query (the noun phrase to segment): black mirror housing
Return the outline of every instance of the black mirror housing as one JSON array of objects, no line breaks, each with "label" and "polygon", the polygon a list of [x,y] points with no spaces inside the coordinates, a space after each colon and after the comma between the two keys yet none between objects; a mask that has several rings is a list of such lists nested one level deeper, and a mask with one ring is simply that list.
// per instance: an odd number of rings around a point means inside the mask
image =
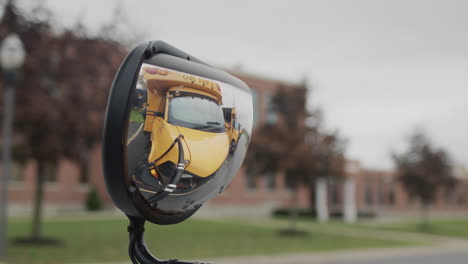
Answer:
[{"label": "black mirror housing", "polygon": [[[103,140],[103,160],[104,176],[109,194],[117,207],[130,217],[142,219],[162,225],[179,223],[192,215],[207,201],[223,191],[238,171],[245,156],[250,138],[252,127],[252,104],[251,91],[245,83],[230,74],[212,67],[190,55],[161,41],[152,41],[138,45],[127,56],[116,75],[108,98]],[[240,124],[235,126],[227,126],[227,121]]]}]

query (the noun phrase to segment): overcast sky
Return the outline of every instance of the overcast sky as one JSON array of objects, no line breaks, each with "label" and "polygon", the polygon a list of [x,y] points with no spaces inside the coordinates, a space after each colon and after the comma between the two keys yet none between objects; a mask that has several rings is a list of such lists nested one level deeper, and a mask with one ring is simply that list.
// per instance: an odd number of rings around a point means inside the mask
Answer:
[{"label": "overcast sky", "polygon": [[[310,105],[323,107],[328,129],[338,129],[349,139],[348,156],[361,161],[365,166],[375,168],[392,168],[390,152],[401,148],[407,137],[416,128],[425,129],[438,145],[447,148],[457,162],[468,166],[468,14],[468,1],[428,0],[413,1],[405,0],[280,1],[219,1],[158,1],[152,0],[142,1],[122,0],[120,3],[130,25],[148,40],[161,39],[209,63],[224,67],[242,66],[243,71],[284,80],[297,82],[305,76],[311,88]],[[66,26],[71,25],[81,18],[93,30],[111,19],[116,1],[104,0],[82,0],[78,1],[44,0],[56,13],[59,22]],[[30,1],[23,1],[24,6]]]}]

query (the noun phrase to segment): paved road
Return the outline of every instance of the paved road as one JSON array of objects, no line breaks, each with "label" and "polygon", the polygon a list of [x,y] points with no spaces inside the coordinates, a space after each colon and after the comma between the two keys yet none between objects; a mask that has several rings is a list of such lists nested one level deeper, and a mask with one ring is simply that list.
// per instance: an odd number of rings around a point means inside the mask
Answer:
[{"label": "paved road", "polygon": [[381,259],[373,260],[357,260],[339,261],[321,262],[324,264],[464,264],[468,263],[468,252],[453,252],[451,253],[447,253],[435,255],[433,254],[427,254],[416,256],[393,257],[389,257]]},{"label": "paved road", "polygon": [[[310,253],[272,256],[252,256],[228,258],[207,259],[203,260],[210,263],[223,264],[468,264],[468,242],[463,240],[454,240],[441,243],[436,245],[395,248],[370,249],[315,253]],[[99,263],[102,264],[127,264],[130,262],[122,262],[120,263]]]},{"label": "paved road", "polygon": [[[289,257],[285,256],[267,257],[252,257],[225,259],[220,259],[208,260],[209,263],[220,264],[468,264],[468,250],[461,250],[457,252],[435,253],[422,253],[415,255],[407,255],[403,256],[395,255],[376,256],[372,254],[367,255],[367,256],[350,252],[346,254],[339,253],[335,256],[331,255],[294,255]],[[121,263],[99,263],[102,264],[127,264],[130,262],[123,262]]]},{"label": "paved road", "polygon": [[211,260],[217,264],[239,264],[243,263],[254,264],[343,264],[468,264],[468,243],[455,243],[439,246],[433,246],[391,249],[357,250],[351,251],[328,253],[304,254],[286,256],[286,255],[279,256],[251,257]]}]

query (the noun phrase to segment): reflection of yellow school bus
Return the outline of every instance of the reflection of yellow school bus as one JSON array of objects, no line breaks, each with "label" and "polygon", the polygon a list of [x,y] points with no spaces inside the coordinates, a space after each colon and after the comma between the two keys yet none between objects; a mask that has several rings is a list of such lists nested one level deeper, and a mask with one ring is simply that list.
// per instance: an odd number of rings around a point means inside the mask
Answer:
[{"label": "reflection of yellow school bus", "polygon": [[225,125],[227,133],[229,138],[230,146],[230,153],[234,152],[237,146],[239,137],[240,137],[240,131],[241,129],[238,121],[236,108],[232,107],[222,107],[225,121]]},{"label": "reflection of yellow school bus", "polygon": [[[218,170],[226,159],[229,151],[230,137],[225,125],[224,115],[221,107],[222,101],[220,86],[215,83],[192,75],[151,67],[144,67],[142,72],[147,84],[148,91],[146,109],[146,117],[143,131],[151,133],[151,149],[148,156],[148,162],[154,165],[151,172],[155,177],[163,181],[168,178],[180,163],[179,146],[183,147],[185,170],[180,185],[194,185],[193,178],[207,178]],[[179,137],[181,144],[174,144]]]}]

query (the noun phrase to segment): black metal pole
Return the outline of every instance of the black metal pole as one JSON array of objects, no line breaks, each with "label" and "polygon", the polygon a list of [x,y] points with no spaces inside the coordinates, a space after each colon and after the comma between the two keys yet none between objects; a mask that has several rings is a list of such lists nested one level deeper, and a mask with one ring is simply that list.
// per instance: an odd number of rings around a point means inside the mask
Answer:
[{"label": "black metal pole", "polygon": [[7,238],[7,219],[8,221],[7,212],[8,190],[9,181],[11,173],[11,147],[12,139],[13,121],[14,109],[15,89],[14,85],[15,77],[13,73],[5,73],[6,80],[6,84],[4,96],[4,106],[3,129],[3,139],[2,146],[3,144],[2,158],[3,168],[2,187],[0,203],[0,262],[6,262]]},{"label": "black metal pole", "polygon": [[160,260],[153,256],[148,250],[145,243],[144,238],[144,225],[145,221],[144,219],[128,216],[130,223],[128,227],[129,237],[129,246],[128,250],[130,258],[133,264],[212,264],[214,263],[200,262],[188,262],[178,261],[177,259],[165,260]]}]

